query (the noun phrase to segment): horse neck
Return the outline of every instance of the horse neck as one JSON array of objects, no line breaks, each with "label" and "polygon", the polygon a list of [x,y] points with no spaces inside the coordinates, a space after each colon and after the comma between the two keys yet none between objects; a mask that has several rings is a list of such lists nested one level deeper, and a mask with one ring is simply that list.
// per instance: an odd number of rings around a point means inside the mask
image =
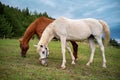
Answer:
[{"label": "horse neck", "polygon": [[33,34],[29,34],[31,35],[26,35],[24,36],[22,41],[24,44],[28,44],[30,39],[31,39],[31,38]]},{"label": "horse neck", "polygon": [[29,26],[25,32],[23,37],[22,41],[24,44],[28,44],[30,39],[31,39],[35,32],[35,26],[33,24]]},{"label": "horse neck", "polygon": [[44,31],[38,44],[42,44],[46,46],[48,46],[49,42],[53,39],[54,35],[53,29],[48,27],[44,30]]}]

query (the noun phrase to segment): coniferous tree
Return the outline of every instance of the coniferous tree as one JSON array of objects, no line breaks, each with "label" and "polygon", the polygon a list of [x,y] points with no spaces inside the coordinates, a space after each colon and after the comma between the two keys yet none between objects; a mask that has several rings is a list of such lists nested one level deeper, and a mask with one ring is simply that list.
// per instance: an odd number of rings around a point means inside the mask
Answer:
[{"label": "coniferous tree", "polygon": [[3,38],[11,38],[13,34],[12,30],[12,26],[10,26],[10,25],[6,20],[3,15],[0,15],[0,37]]},{"label": "coniferous tree", "polygon": [[114,39],[110,39],[110,45],[114,47],[120,48],[120,44]]},{"label": "coniferous tree", "polygon": [[3,36],[8,37],[21,37],[24,33],[24,32],[31,22],[32,22],[36,19],[42,16],[44,16],[52,19],[52,18],[48,16],[47,12],[41,13],[37,13],[36,10],[33,14],[31,13],[30,12],[28,8],[26,8],[22,10],[21,10],[17,8],[11,7],[7,5],[7,6],[3,4],[0,2],[0,34],[1,32],[0,37],[1,38],[5,37]]}]

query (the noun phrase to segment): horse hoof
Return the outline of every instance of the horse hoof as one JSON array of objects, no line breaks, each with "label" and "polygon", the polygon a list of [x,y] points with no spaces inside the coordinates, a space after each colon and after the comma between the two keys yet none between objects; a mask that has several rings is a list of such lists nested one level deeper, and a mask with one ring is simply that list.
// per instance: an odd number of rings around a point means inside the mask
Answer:
[{"label": "horse hoof", "polygon": [[62,70],[65,70],[66,68],[67,67],[63,68],[61,67]]},{"label": "horse hoof", "polygon": [[78,61],[78,58],[76,58],[75,61]]},{"label": "horse hoof", "polygon": [[65,66],[61,66],[61,69],[65,70],[63,69],[67,68]]},{"label": "horse hoof", "polygon": [[89,67],[91,65],[88,63],[85,65]]},{"label": "horse hoof", "polygon": [[104,68],[107,68],[106,65],[101,66]]},{"label": "horse hoof", "polygon": [[70,63],[73,65],[75,65],[75,62]]}]

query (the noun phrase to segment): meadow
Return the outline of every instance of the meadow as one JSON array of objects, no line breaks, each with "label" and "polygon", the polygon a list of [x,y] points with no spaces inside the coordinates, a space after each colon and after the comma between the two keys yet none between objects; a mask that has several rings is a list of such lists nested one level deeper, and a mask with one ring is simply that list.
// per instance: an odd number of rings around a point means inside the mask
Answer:
[{"label": "meadow", "polygon": [[62,62],[62,57],[60,43],[59,41],[53,41],[49,44],[50,54],[48,58],[48,66],[46,67],[42,66],[39,62],[38,60],[39,56],[37,52],[36,54],[36,48],[32,45],[37,44],[38,40],[31,40],[29,44],[30,44],[30,47],[27,53],[27,54],[26,58],[22,58],[20,54],[20,52],[19,43],[17,39],[0,39],[0,80],[120,80],[120,49],[109,46],[106,49],[105,53],[107,61],[107,68],[102,68],[102,58],[100,50],[97,44],[95,54],[94,59],[94,60],[90,67],[87,67],[86,64],[89,59],[90,51],[90,50],[89,46],[87,42],[79,42],[78,60],[77,60],[75,65],[71,65],[71,58],[67,51],[66,54],[67,60],[66,67],[68,67],[64,70],[61,69],[60,66]]}]

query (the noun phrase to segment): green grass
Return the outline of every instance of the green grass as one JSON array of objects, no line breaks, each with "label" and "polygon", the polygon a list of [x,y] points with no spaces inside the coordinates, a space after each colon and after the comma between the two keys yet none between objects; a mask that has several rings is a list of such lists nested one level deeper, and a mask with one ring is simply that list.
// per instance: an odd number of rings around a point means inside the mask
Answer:
[{"label": "green grass", "polygon": [[41,66],[38,60],[39,56],[36,52],[36,48],[32,45],[37,44],[38,40],[31,40],[30,43],[30,48],[28,52],[27,51],[27,56],[26,58],[22,58],[20,54],[19,42],[15,39],[3,39],[5,40],[0,39],[0,80],[120,80],[120,49],[115,48],[111,47],[107,47],[106,49],[107,67],[106,69],[102,68],[102,59],[100,51],[98,46],[96,46],[94,61],[91,65],[90,67],[86,67],[85,63],[86,64],[89,58],[90,52],[89,45],[85,43],[78,43],[79,45],[78,60],[75,65],[71,65],[71,59],[69,54],[68,53],[67,51],[66,55],[67,59],[67,63],[66,64],[67,68],[64,70],[61,69],[60,66],[62,62],[62,58],[61,49],[59,41],[53,41],[49,44],[50,54],[48,59],[49,63],[47,67]]}]

